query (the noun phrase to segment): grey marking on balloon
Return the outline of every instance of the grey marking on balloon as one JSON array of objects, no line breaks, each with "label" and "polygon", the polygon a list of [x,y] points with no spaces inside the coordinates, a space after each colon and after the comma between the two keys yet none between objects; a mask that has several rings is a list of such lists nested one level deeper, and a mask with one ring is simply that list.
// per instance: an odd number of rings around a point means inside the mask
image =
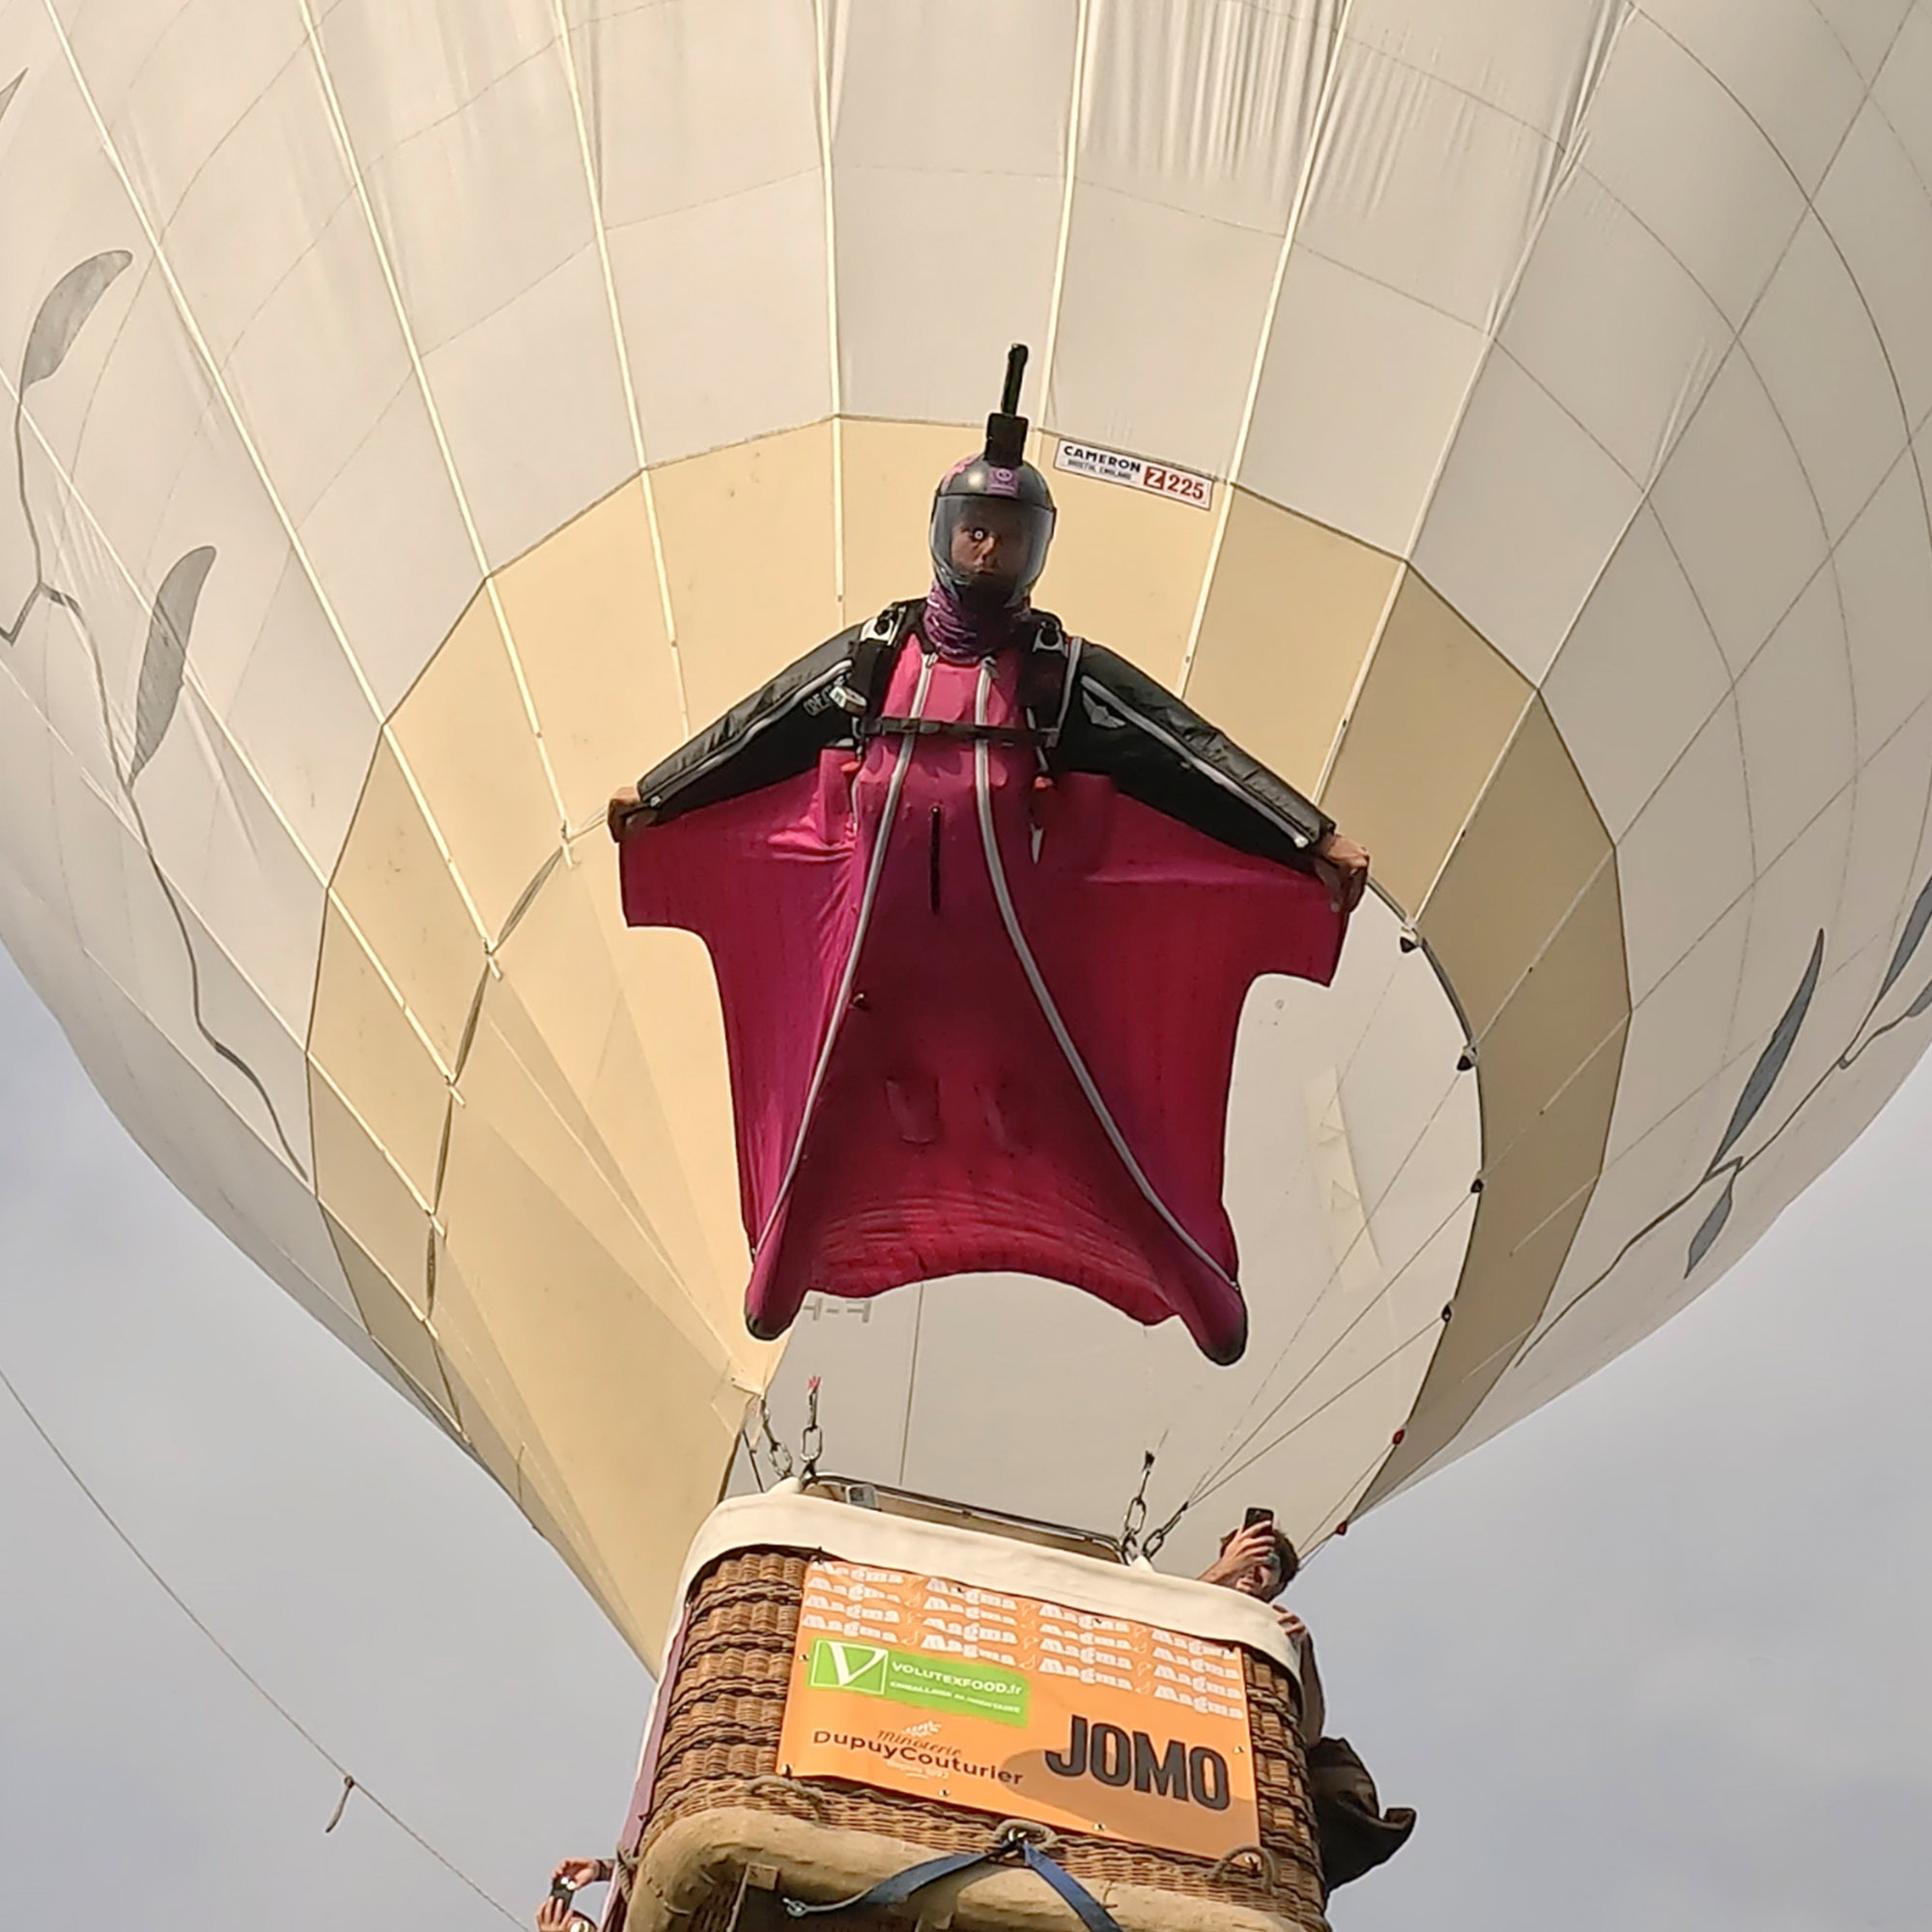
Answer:
[{"label": "grey marking on balloon", "polygon": [[132,781],[162,738],[179,705],[191,627],[204,582],[217,555],[213,548],[203,547],[185,554],[165,577],[150,616],[148,646],[143,659],[134,748],[125,772],[114,750],[111,713],[100,655],[90,625],[77,605],[71,606],[89,653],[109,751],[148,865],[177,930],[188,969],[190,1017],[208,1047],[245,1081],[260,1100],[285,1155],[305,1180],[308,1172],[290,1140],[267,1086],[252,1065],[211,1027],[205,1015],[201,964],[185,911],[159,863]]},{"label": "grey marking on balloon", "polygon": [[111,283],[129,266],[132,258],[127,250],[116,249],[99,253],[70,270],[44,298],[31,330],[21,363],[19,386],[23,391],[57,373],[90,315]]},{"label": "grey marking on balloon", "polygon": [[[20,362],[12,424],[16,488],[31,551],[34,580],[12,624],[0,626],[0,644],[14,645],[36,607],[43,601],[71,615],[89,662],[109,759],[148,865],[178,933],[187,966],[190,1013],[195,1029],[212,1052],[242,1077],[260,1100],[284,1155],[305,1181],[309,1177],[261,1076],[208,1022],[204,1012],[201,964],[185,911],[159,863],[133,784],[158,748],[178,710],[185,680],[189,637],[203,587],[217,554],[212,547],[198,547],[180,557],[164,578],[152,607],[137,693],[134,739],[125,769],[118,751],[102,656],[87,612],[76,597],[48,581],[43,536],[27,488],[25,457],[25,400],[27,389],[56,375],[107,289],[133,260],[127,250],[98,252],[64,274],[40,304]],[[23,74],[0,90],[0,117],[11,105]]]},{"label": "grey marking on balloon", "polygon": [[1847,1051],[1835,1065],[1838,1070],[1849,1068],[1871,1046],[1907,1021],[1922,1016],[1932,1006],[1932,982],[1928,982],[1903,1013],[1876,1029],[1854,1048]]},{"label": "grey marking on balloon", "polygon": [[[0,642],[14,643],[37,603],[43,599],[74,611],[73,601],[46,582],[43,539],[28,497],[24,449],[25,399],[28,388],[53,375],[64,361],[79,332],[108,286],[132,260],[126,250],[111,250],[98,254],[69,270],[42,301],[29,334],[15,388],[13,432],[16,494],[29,537],[33,565],[33,582],[12,625],[0,626]],[[10,104],[17,77],[6,95]]]},{"label": "grey marking on balloon", "polygon": [[1932,920],[1932,878],[1928,878],[1911,908],[1877,995],[1881,1000],[1895,982],[1912,957]]},{"label": "grey marking on balloon", "polygon": [[24,69],[0,91],[0,120],[4,118],[28,71]]},{"label": "grey marking on balloon", "polygon": [[1686,1271],[1687,1276],[1699,1264],[1716,1241],[1729,1218],[1733,1205],[1738,1169],[1733,1171],[1722,1193],[1697,1229],[1690,1244]]},{"label": "grey marking on balloon", "polygon": [[1605,1267],[1586,1283],[1514,1360],[1518,1368],[1611,1275],[1637,1245],[1698,1198],[1710,1183],[1721,1178],[1724,1191],[1707,1211],[1689,1244],[1684,1273],[1687,1279],[1710,1254],[1731,1214],[1738,1179],[1752,1165],[1770,1151],[1832,1076],[1851,1068],[1872,1045],[1903,1024],[1932,1011],[1932,982],[1928,982],[1904,1011],[1879,1027],[1870,1026],[1881,1004],[1901,976],[1932,922],[1932,878],[1928,878],[1912,903],[1887,971],[1844,1050],[1821,1071],[1758,1146],[1746,1155],[1734,1151],[1776,1086],[1791,1053],[1821,978],[1826,936],[1821,929],[1796,991],[1751,1072],[1709,1167],[1699,1181],[1629,1236]]},{"label": "grey marking on balloon", "polygon": [[1817,933],[1807,966],[1793,996],[1747,1080],[1704,1178],[1710,1178],[1755,1117],[1772,1091],[1790,1055],[1816,990],[1822,967],[1826,936],[1822,927]]},{"label": "grey marking on balloon", "polygon": [[135,739],[127,773],[127,782],[130,787],[159,747],[176,713],[184,682],[188,636],[205,581],[216,554],[212,547],[203,546],[185,553],[168,572],[155,600],[138,682]]},{"label": "grey marking on balloon", "polygon": [[[145,855],[180,936],[189,972],[190,1013],[198,1033],[212,1051],[244,1079],[263,1104],[282,1151],[300,1177],[307,1180],[307,1170],[289,1140],[278,1112],[266,1085],[250,1065],[209,1026],[203,1014],[203,992],[200,964],[185,915],[156,856],[145,826],[135,811]],[[131,792],[128,794],[131,806],[133,801]]]}]

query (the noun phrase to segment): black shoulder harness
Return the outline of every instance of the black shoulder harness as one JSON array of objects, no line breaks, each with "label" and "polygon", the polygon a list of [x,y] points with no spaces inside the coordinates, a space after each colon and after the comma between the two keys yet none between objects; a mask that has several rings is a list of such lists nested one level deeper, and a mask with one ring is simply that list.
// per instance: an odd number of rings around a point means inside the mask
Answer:
[{"label": "black shoulder harness", "polygon": [[1056,615],[1041,611],[1033,613],[1033,632],[1022,675],[1022,698],[1031,723],[1027,731],[1002,727],[949,726],[887,718],[882,712],[892,668],[899,649],[924,611],[924,599],[890,604],[862,629],[852,648],[850,668],[825,695],[826,700],[856,717],[855,731],[860,736],[890,735],[898,730],[917,730],[920,735],[986,736],[1002,742],[1036,744],[1049,751],[1059,742],[1073,697],[1083,640],[1066,633]]}]

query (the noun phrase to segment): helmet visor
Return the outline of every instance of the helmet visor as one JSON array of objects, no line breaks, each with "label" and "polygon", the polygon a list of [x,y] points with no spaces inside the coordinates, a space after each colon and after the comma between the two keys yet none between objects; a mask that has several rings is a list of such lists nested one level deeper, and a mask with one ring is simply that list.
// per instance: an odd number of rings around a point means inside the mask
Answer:
[{"label": "helmet visor", "polygon": [[940,495],[934,501],[929,536],[932,558],[942,583],[969,602],[1003,606],[1017,603],[1030,592],[1043,569],[1054,526],[1053,509],[999,497]]}]

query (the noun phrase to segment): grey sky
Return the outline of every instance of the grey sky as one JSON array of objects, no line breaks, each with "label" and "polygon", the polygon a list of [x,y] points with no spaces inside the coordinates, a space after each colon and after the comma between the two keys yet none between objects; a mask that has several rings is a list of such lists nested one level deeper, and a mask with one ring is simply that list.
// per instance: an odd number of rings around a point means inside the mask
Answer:
[{"label": "grey sky", "polygon": [[[1319,1635],[1333,1714],[1396,1801],[1422,1810],[1416,1839],[1393,1865],[1338,1897],[1333,1918],[1348,1932],[1750,1926],[1756,1932],[1920,1925],[1919,1822],[1932,1812],[1932,1680],[1922,1634],[1932,1582],[1923,1381],[1932,1351],[1932,1074],[1920,1074],[1862,1141],[1727,1279],[1654,1340],[1515,1432],[1363,1522],[1314,1565],[1295,1597]],[[489,1482],[202,1224],[119,1131],[5,958],[0,958],[0,1363],[168,1578],[327,1747],[479,1881],[526,1916],[556,1855],[607,1847],[627,1796],[647,1680],[566,1573]],[[191,1630],[88,1509],[14,1409],[0,1398],[0,1850],[9,1925],[128,1919],[149,1931],[488,1926],[502,1922],[360,1803],[324,1837],[338,1780]]]}]

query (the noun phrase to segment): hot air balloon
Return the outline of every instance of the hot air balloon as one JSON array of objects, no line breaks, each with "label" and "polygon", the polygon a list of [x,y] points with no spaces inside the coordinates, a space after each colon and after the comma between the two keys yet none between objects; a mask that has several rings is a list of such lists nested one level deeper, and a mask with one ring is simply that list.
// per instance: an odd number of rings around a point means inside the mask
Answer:
[{"label": "hot air balloon", "polygon": [[[825,1467],[1000,1511],[1164,1540],[1163,1563],[1193,1570],[1236,1506],[1265,1495],[1304,1548],[1582,1378],[1706,1289],[1885,1104],[1931,1032],[1932,556],[1919,429],[1932,408],[1932,14],[1910,0],[20,0],[0,10],[0,337],[18,482],[0,527],[0,934],[140,1145],[283,1288],[476,1458],[655,1665],[687,1546],[719,1496],[783,1473],[813,1404]],[[724,1037],[710,962],[691,933],[623,929],[603,800],[816,640],[921,590],[932,480],[976,444],[988,376],[1011,340],[1035,344],[1033,456],[1061,505],[1042,601],[1191,703],[1372,847],[1381,895],[1359,909],[1333,989],[1264,978],[1241,1011],[1224,1155],[1252,1333],[1237,1365],[1042,1279],[933,1280],[865,1302],[810,1296],[781,1345],[749,1336]]]}]

